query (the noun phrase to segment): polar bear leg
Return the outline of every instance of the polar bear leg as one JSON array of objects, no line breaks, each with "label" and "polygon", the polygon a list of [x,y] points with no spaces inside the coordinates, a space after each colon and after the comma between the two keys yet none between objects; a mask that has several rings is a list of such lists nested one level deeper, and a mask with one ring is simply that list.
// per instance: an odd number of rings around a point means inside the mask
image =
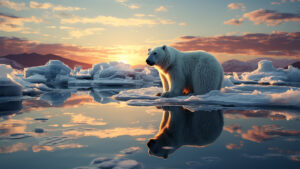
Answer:
[{"label": "polar bear leg", "polygon": [[160,78],[162,82],[163,88],[163,92],[165,92],[169,91],[169,83],[166,77],[164,77],[166,76],[160,73]]},{"label": "polar bear leg", "polygon": [[[160,78],[162,83],[163,88],[163,92],[165,92],[169,91],[169,83],[166,76],[161,73],[159,73]],[[160,92],[158,93],[156,93],[155,96],[160,96],[163,94]]]},{"label": "polar bear leg", "polygon": [[178,96],[182,95],[182,92],[184,88],[185,84],[185,80],[184,75],[181,75],[183,74],[178,72],[176,73],[170,73],[170,85],[172,85],[168,87],[170,87],[170,90],[166,92],[165,92],[160,96],[165,97],[171,97]]}]

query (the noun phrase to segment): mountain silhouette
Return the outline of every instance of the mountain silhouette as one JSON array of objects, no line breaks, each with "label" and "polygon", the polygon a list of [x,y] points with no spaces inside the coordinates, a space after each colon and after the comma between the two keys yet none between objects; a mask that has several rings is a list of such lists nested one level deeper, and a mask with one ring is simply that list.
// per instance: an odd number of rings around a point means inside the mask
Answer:
[{"label": "mountain silhouette", "polygon": [[28,67],[39,66],[46,64],[49,60],[59,60],[63,62],[71,68],[73,68],[76,66],[83,66],[81,67],[85,69],[93,66],[90,64],[72,60],[59,56],[51,54],[44,55],[36,53],[32,53],[28,54],[29,53],[25,53],[21,54],[14,54],[3,56],[0,57],[0,64],[8,64],[12,66],[12,67],[16,69],[20,69]]}]

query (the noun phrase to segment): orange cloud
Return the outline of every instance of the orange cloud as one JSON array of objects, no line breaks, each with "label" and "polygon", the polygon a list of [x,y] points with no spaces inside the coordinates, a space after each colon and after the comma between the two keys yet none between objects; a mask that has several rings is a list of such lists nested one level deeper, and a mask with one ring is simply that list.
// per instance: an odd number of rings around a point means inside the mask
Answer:
[{"label": "orange cloud", "polygon": [[256,24],[266,24],[270,26],[274,26],[280,24],[284,22],[292,22],[290,21],[296,22],[300,22],[300,16],[299,14],[287,13],[281,13],[273,10],[257,9],[259,10],[252,11],[244,14],[243,17],[248,18],[248,19]]},{"label": "orange cloud", "polygon": [[231,54],[254,55],[282,56],[286,56],[300,58],[300,50],[299,46],[300,42],[300,32],[273,32],[269,34],[261,33],[250,33],[238,36],[231,35],[225,36],[204,37],[196,36],[183,36],[179,38],[177,42],[170,45],[183,51],[196,50],[204,50],[209,52],[218,53]]},{"label": "orange cloud", "polygon": [[75,38],[79,38],[83,36],[93,35],[94,34],[104,30],[104,28],[88,28],[86,29],[81,30],[77,29],[71,29],[69,33],[70,36]]},{"label": "orange cloud", "polygon": [[15,10],[19,10],[17,11],[27,9],[26,4],[24,2],[20,2],[20,3],[7,0],[4,0],[0,1],[0,7],[5,7]]},{"label": "orange cloud", "polygon": [[243,147],[243,143],[242,142],[238,145],[236,144],[230,144],[226,145],[226,148],[230,150],[241,149]]},{"label": "orange cloud", "polygon": [[48,146],[40,145],[36,145],[32,146],[32,150],[33,152],[48,151],[54,151],[56,149],[63,149],[78,148],[87,147],[87,146],[79,144],[60,144],[62,145]]},{"label": "orange cloud", "polygon": [[121,26],[137,26],[148,25],[167,24],[175,24],[176,22],[169,20],[167,20],[169,22],[165,22],[167,21],[163,19],[158,18],[156,19],[149,19],[138,17],[139,18],[132,17],[134,18],[122,18],[110,16],[98,16],[93,18],[83,17],[74,16],[70,18],[63,18],[61,19],[61,23],[65,24],[84,23],[84,24],[89,23],[100,23],[104,25],[109,25],[118,27]]},{"label": "orange cloud", "polygon": [[95,130],[85,130],[81,131],[75,130],[65,131],[64,130],[63,135],[73,136],[75,137],[94,136],[100,138],[113,138],[121,136],[126,136],[124,135],[131,136],[135,136],[150,135],[154,134],[156,130],[152,128],[147,129],[139,128],[113,128],[113,129]]},{"label": "orange cloud", "polygon": [[96,118],[85,116],[81,114],[74,114],[73,116],[72,114],[71,121],[72,123],[76,124],[80,124],[95,125],[106,125],[107,123],[102,121],[104,120],[101,118],[96,119]]},{"label": "orange cloud", "polygon": [[259,126],[254,125],[253,127],[252,125],[252,129],[248,130],[247,133],[243,133],[242,136],[244,139],[259,143],[268,140],[273,139],[279,136],[296,136],[300,135],[300,131],[298,130],[284,130],[275,125],[271,125]]},{"label": "orange cloud", "polygon": [[237,133],[241,134],[242,133],[241,126],[238,124],[233,124],[229,126],[224,126],[223,130],[224,128],[224,130],[229,132],[232,133],[236,132]]},{"label": "orange cloud", "polygon": [[30,4],[30,8],[37,9],[51,9],[55,11],[73,11],[82,10],[85,8],[76,7],[64,6],[58,5],[54,5],[50,3],[41,3],[33,1],[31,1]]},{"label": "orange cloud", "polygon": [[9,146],[4,146],[0,147],[0,153],[11,153],[21,151],[27,151],[29,146],[28,144],[20,143],[16,143],[16,144]]},{"label": "orange cloud", "polygon": [[12,15],[8,15],[3,13],[0,13],[0,30],[8,32],[22,31],[27,29],[29,29],[24,27],[24,23],[28,22],[33,23],[39,23],[43,21],[42,19],[37,18],[34,16],[28,18],[20,17]]},{"label": "orange cloud", "polygon": [[229,3],[227,7],[233,10],[240,9],[245,10],[246,8],[246,6],[242,3],[230,3],[230,5]]},{"label": "orange cloud", "polygon": [[154,10],[157,12],[167,12],[168,11],[166,7],[162,6],[159,7]]}]

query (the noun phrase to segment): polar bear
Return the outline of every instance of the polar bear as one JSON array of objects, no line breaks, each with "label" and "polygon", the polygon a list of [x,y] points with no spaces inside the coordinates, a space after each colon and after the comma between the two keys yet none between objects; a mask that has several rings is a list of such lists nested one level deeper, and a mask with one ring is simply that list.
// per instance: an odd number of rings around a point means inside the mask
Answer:
[{"label": "polar bear", "polygon": [[164,113],[162,119],[159,131],[155,136],[148,141],[147,145],[149,149],[149,154],[159,157],[166,158],[180,147],[184,146],[203,147],[214,142],[218,138],[222,131],[224,123],[223,114],[221,110],[205,111],[200,110],[196,111],[193,111],[181,106],[163,106]]},{"label": "polar bear", "polygon": [[204,94],[212,90],[220,90],[222,83],[224,74],[222,67],[215,57],[205,52],[200,51],[192,52],[183,52],[179,51],[174,48],[165,45],[161,47],[157,47],[153,50],[149,49],[148,52],[148,57],[146,61],[147,65],[154,66],[159,72],[160,76],[163,86],[163,94],[159,93],[156,95],[160,95],[163,97],[171,97],[188,94],[190,93],[198,95]]}]

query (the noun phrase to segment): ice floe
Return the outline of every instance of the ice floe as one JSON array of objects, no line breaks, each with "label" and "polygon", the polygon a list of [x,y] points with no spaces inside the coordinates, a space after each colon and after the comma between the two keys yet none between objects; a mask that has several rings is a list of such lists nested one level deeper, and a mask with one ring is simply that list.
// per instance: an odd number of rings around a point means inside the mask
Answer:
[{"label": "ice floe", "polygon": [[283,86],[271,86],[249,85],[234,85],[236,86],[222,88],[222,91],[214,90],[204,95],[200,95],[182,96],[171,98],[164,98],[156,96],[155,97],[155,93],[160,92],[162,89],[158,87],[154,87],[122,91],[118,94],[113,97],[118,100],[127,101],[128,105],[141,106],[166,105],[219,105],[223,106],[254,107],[272,106],[279,107],[289,107],[291,108],[300,106],[300,90],[299,88]]}]

